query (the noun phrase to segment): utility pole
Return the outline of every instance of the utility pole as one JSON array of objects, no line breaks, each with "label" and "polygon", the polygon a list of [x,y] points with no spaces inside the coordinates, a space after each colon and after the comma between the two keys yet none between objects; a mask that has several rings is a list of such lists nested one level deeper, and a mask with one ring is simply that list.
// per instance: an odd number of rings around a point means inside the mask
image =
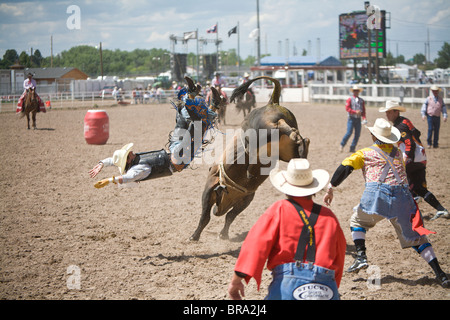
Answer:
[{"label": "utility pole", "polygon": [[53,36],[51,36],[51,69],[53,66]]},{"label": "utility pole", "polygon": [[260,66],[260,58],[261,60],[260,53],[260,28],[259,11],[259,0],[257,0],[257,27],[258,31],[257,34],[257,65]]},{"label": "utility pole", "polygon": [[100,42],[99,51],[100,49],[100,59],[101,75],[101,80],[103,80],[103,65],[102,50],[102,42]]}]

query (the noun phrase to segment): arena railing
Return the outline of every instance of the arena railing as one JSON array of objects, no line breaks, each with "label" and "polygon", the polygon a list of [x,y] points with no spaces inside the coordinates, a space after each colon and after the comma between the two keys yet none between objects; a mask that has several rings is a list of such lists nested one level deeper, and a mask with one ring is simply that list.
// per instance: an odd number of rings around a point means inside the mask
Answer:
[{"label": "arena railing", "polygon": [[[53,109],[76,108],[98,108],[121,105],[119,100],[114,97],[109,93],[103,95],[99,92],[81,92],[75,93],[69,92],[47,93],[40,93],[38,89],[38,93],[41,99],[48,108]],[[152,94],[153,93],[142,94],[142,99],[134,99],[132,90],[123,91],[121,102],[125,105],[139,104],[140,105],[151,105],[155,104],[168,103],[176,96],[176,90],[164,90],[164,94],[160,95]],[[16,112],[17,104],[21,94],[4,94],[0,96],[0,112]]]}]

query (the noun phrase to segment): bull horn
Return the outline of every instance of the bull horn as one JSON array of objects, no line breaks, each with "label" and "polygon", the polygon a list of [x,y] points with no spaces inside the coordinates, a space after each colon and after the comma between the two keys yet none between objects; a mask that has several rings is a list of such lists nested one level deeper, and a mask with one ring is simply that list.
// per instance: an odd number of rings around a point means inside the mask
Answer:
[{"label": "bull horn", "polygon": [[241,96],[245,94],[252,83],[258,80],[265,79],[269,80],[273,82],[275,86],[270,101],[269,99],[269,104],[279,104],[280,97],[281,93],[281,88],[280,84],[278,80],[274,78],[266,76],[260,76],[255,78],[254,78],[243,84],[234,90],[230,98],[230,102],[233,102],[236,97]]}]

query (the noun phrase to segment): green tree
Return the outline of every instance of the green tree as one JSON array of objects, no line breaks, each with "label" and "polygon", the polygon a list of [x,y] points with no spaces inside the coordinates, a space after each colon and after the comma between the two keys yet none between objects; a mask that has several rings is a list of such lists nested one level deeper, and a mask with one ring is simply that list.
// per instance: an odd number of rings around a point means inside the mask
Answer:
[{"label": "green tree", "polygon": [[18,60],[20,64],[27,67],[31,67],[31,64],[30,57],[26,51],[22,51],[19,56],[19,58]]},{"label": "green tree", "polygon": [[437,67],[445,69],[450,67],[450,44],[446,42],[445,42],[443,46],[439,52],[438,53],[438,57],[435,61]]},{"label": "green tree", "polygon": [[3,56],[2,63],[2,68],[9,69],[9,67],[19,61],[19,56],[16,50],[12,49],[8,49]]}]

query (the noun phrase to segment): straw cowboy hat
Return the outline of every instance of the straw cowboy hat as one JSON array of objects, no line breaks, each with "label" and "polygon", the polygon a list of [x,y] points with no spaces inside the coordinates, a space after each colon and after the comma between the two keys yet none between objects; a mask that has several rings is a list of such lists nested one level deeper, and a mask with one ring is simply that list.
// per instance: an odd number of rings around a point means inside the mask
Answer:
[{"label": "straw cowboy hat", "polygon": [[362,92],[364,89],[358,86],[354,85],[350,90],[351,92],[356,91]]},{"label": "straw cowboy hat", "polygon": [[131,150],[133,146],[133,143],[129,143],[124,146],[119,150],[116,150],[113,155],[113,164],[119,168],[120,175],[121,174],[123,174],[125,170],[128,155]]},{"label": "straw cowboy hat", "polygon": [[441,90],[440,87],[436,86],[438,85],[434,85],[430,87],[430,90],[433,91],[440,91]]},{"label": "straw cowboy hat", "polygon": [[389,100],[385,102],[387,103],[386,104],[385,107],[383,107],[379,108],[379,112],[385,112],[391,110],[397,110],[401,112],[405,112],[406,110],[406,108],[402,106],[400,106],[398,102]]},{"label": "straw cowboy hat", "polygon": [[401,135],[399,130],[391,125],[388,121],[382,118],[377,118],[373,127],[367,127],[368,130],[380,141],[385,142],[383,143],[393,144],[399,141]]},{"label": "straw cowboy hat", "polygon": [[324,188],[327,184],[329,180],[329,173],[325,170],[320,169],[314,170],[310,170],[310,165],[307,159],[293,159],[288,162],[287,170],[281,170],[277,167],[270,172],[270,181],[276,189],[287,195],[294,196],[308,196],[316,193]]}]

